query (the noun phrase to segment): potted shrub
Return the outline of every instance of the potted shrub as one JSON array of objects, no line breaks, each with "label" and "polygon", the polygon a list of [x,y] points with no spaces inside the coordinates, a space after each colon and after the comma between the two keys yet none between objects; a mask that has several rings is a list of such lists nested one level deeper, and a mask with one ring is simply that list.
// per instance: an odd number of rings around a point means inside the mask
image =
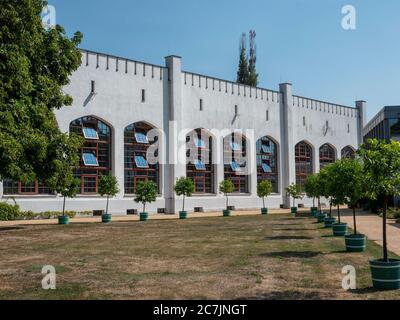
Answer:
[{"label": "potted shrub", "polygon": [[229,194],[233,192],[234,190],[234,186],[231,180],[224,180],[220,183],[219,188],[220,192],[223,193],[226,198],[226,208],[227,209],[223,210],[223,216],[227,217],[231,215],[231,211],[228,209],[229,203]]},{"label": "potted shrub", "polygon": [[269,196],[272,192],[272,190],[273,190],[271,181],[267,180],[264,180],[260,182],[257,187],[257,193],[258,197],[262,198],[263,202],[263,207],[261,210],[262,215],[267,215],[268,213],[268,208],[266,208],[265,203],[265,198]]},{"label": "potted shrub", "polygon": [[138,203],[142,203],[143,207],[143,211],[141,212],[140,213],[140,221],[147,221],[148,219],[148,214],[146,211],[146,203],[151,203],[156,201],[157,195],[157,186],[153,181],[148,180],[144,181],[139,181],[136,187],[136,193],[134,201]]},{"label": "potted shrub", "polygon": [[294,183],[293,183],[286,188],[286,192],[288,196],[293,198],[293,205],[291,208],[291,213],[293,214],[297,214],[296,199],[302,199],[303,197],[301,191],[300,186]]},{"label": "potted shrub", "polygon": [[318,199],[318,203],[320,203],[319,199],[320,197],[320,192],[319,179],[318,174],[315,174],[308,177],[305,183],[305,190],[307,197],[312,198],[313,200],[313,205],[310,212],[313,216],[316,216],[318,212],[318,208],[315,205],[315,200]]},{"label": "potted shrub", "polygon": [[375,139],[370,139],[357,151],[363,163],[363,179],[366,187],[365,191],[369,199],[375,200],[382,195],[384,199],[382,221],[383,247],[383,259],[370,259],[370,264],[373,282],[373,286],[378,289],[400,289],[400,259],[390,259],[388,255],[387,240],[387,232],[386,228],[388,200],[390,196],[394,196],[399,194],[400,177],[400,142],[392,141],[386,144],[384,141],[379,141]]},{"label": "potted shrub", "polygon": [[346,234],[345,237],[346,250],[349,252],[361,252],[365,251],[366,247],[366,236],[363,234],[358,234],[357,229],[356,217],[356,213],[355,208],[357,204],[363,197],[363,168],[361,164],[358,159],[350,159],[347,158],[340,160],[339,165],[340,163],[341,178],[343,182],[347,182],[342,184],[343,192],[345,196],[345,200],[347,205],[352,209],[353,213],[353,228],[354,234]]},{"label": "potted shrub", "polygon": [[194,185],[193,180],[190,178],[181,177],[181,178],[177,180],[175,187],[175,191],[178,196],[183,196],[183,202],[182,211],[179,212],[179,215],[180,219],[187,219],[187,211],[185,211],[185,197],[190,197],[193,193],[195,188]]},{"label": "potted shrub", "polygon": [[118,186],[118,182],[115,176],[110,175],[105,175],[100,177],[98,188],[98,191],[101,196],[105,196],[107,197],[106,208],[105,212],[102,216],[102,221],[103,223],[107,223],[111,222],[112,218],[112,215],[108,213],[109,205],[109,198],[117,195],[119,191]]}]

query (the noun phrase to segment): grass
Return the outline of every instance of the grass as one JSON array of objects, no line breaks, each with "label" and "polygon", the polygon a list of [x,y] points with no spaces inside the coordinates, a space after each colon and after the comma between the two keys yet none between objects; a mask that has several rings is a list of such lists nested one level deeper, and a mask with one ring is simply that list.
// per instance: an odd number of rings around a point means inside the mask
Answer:
[{"label": "grass", "polygon": [[[400,299],[399,291],[378,292],[372,289],[368,260],[373,257],[381,257],[381,247],[368,240],[368,250],[364,253],[345,253],[344,239],[330,236],[331,230],[324,229],[311,218],[294,218],[288,215],[272,215],[267,217],[261,216],[198,218],[181,221],[177,220],[140,222],[124,222],[108,224],[75,224],[67,226],[26,226],[15,228],[0,228],[0,299]],[[54,265],[57,271],[57,290],[42,290],[41,285],[42,276],[41,271],[43,265]],[[344,291],[341,286],[343,276],[341,272],[344,265],[353,265],[357,272],[357,290],[350,292]]]}]

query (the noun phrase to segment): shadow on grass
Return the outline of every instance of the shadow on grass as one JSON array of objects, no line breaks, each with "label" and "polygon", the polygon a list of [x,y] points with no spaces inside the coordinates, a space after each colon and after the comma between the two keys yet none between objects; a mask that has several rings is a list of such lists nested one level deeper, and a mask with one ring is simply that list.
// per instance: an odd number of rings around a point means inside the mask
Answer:
[{"label": "shadow on grass", "polygon": [[[274,236],[272,237],[266,237],[265,240],[310,240],[314,239],[313,237],[303,236]],[[296,230],[298,230],[297,228]]]},{"label": "shadow on grass", "polygon": [[0,232],[11,231],[25,229],[21,227],[2,227],[4,228],[0,228]]},{"label": "shadow on grass", "polygon": [[309,228],[275,228],[272,230],[281,231],[313,231],[317,229]]},{"label": "shadow on grass", "polygon": [[288,291],[274,291],[265,293],[261,293],[255,296],[238,298],[238,300],[320,300],[323,298],[320,294],[319,292],[315,291],[307,292],[303,292],[291,290],[286,290]]},{"label": "shadow on grass", "polygon": [[278,252],[271,252],[260,254],[261,257],[265,257],[282,258],[312,258],[322,254],[322,252],[308,251],[282,251]]}]

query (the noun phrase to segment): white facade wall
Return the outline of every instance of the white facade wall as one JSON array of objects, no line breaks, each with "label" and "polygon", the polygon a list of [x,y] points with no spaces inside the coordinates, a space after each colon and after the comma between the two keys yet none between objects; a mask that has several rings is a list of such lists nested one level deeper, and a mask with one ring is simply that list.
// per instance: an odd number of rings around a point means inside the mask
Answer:
[{"label": "white facade wall", "polygon": [[[248,87],[227,81],[182,71],[180,57],[172,56],[166,57],[166,66],[157,66],[82,50],[82,66],[71,76],[71,83],[64,90],[74,98],[73,105],[55,112],[62,132],[68,132],[70,123],[77,118],[90,115],[98,118],[112,127],[112,170],[119,182],[121,192],[110,203],[110,212],[114,214],[125,214],[127,209],[141,208],[133,201],[133,197],[124,194],[124,128],[133,123],[144,121],[164,132],[165,140],[161,141],[160,156],[169,163],[176,158],[175,150],[183,147],[186,143],[173,138],[183,129],[205,128],[213,133],[219,130],[231,131],[241,129],[254,143],[248,144],[248,152],[255,154],[255,141],[264,136],[268,136],[276,142],[278,149],[279,193],[270,196],[267,201],[268,207],[278,207],[282,204],[289,205],[284,189],[295,180],[294,148],[299,141],[306,140],[313,148],[314,173],[319,171],[319,147],[328,142],[334,147],[339,158],[344,147],[350,146],[357,150],[365,120],[365,102],[357,102],[355,108],[294,96],[291,84],[281,84],[279,91]],[[159,208],[166,208],[169,213],[176,213],[181,206],[181,199],[174,195],[173,186],[176,179],[186,174],[185,164],[165,164],[161,166],[161,193],[155,203],[149,205],[148,211],[154,213]],[[62,210],[62,199],[56,196],[15,196],[22,209],[35,211]],[[257,174],[254,169],[250,179],[250,194],[231,196],[230,204],[239,209],[259,208],[263,202],[256,196]],[[202,207],[206,210],[219,210],[225,206],[225,199],[221,194],[195,196],[186,200],[189,211],[196,207]],[[67,202],[68,210],[104,210],[105,200],[98,196],[80,196]],[[214,137],[213,142],[213,159],[223,158],[222,137]],[[219,162],[215,174],[215,189],[224,176],[223,161]],[[141,89],[146,91],[146,102],[141,102]],[[91,95],[91,81],[95,81],[95,95]],[[3,200],[7,199],[0,186],[0,194]],[[200,99],[203,99],[203,111],[199,109]],[[302,203],[310,205],[311,199],[304,199]],[[235,104],[238,108],[238,116],[235,118]],[[175,121],[176,127],[170,127],[170,121]],[[265,116],[268,109],[268,122]],[[329,125],[326,131],[326,120]],[[255,167],[255,156],[252,163]]]}]

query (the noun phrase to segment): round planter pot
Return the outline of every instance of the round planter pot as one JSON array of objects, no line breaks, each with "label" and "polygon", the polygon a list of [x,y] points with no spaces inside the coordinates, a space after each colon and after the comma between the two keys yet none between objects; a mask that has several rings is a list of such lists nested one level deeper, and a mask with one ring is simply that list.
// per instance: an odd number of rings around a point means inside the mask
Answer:
[{"label": "round planter pot", "polygon": [[182,220],[187,219],[188,214],[187,211],[180,211],[179,214],[179,218]]},{"label": "round planter pot", "polygon": [[298,210],[297,207],[291,207],[291,213],[293,214],[297,214]]},{"label": "round planter pot", "polygon": [[333,224],[337,223],[336,222],[336,218],[332,217],[333,218],[327,217],[324,219],[325,227],[326,228],[331,228]]},{"label": "round planter pot", "polygon": [[400,260],[396,259],[390,259],[388,263],[382,260],[370,260],[370,265],[373,284],[373,287],[377,289],[388,290],[393,290],[400,289]]},{"label": "round planter pot", "polygon": [[261,210],[261,214],[264,215],[268,215],[268,208],[262,208]]},{"label": "round planter pot", "polygon": [[335,223],[332,225],[333,235],[336,236],[345,236],[347,233],[347,223]]},{"label": "round planter pot", "polygon": [[70,222],[70,220],[68,216],[59,216],[58,219],[58,224],[61,225],[68,225]]},{"label": "round planter pot", "polygon": [[110,223],[112,220],[112,215],[110,214],[105,214],[103,215],[102,216],[102,223]]},{"label": "round planter pot", "polygon": [[346,234],[345,237],[346,248],[347,252],[364,252],[366,249],[366,236],[362,234]]},{"label": "round planter pot", "polygon": [[319,223],[323,223],[325,222],[326,214],[324,213],[318,213],[316,216],[318,224]]},{"label": "round planter pot", "polygon": [[231,211],[229,210],[223,210],[223,215],[224,217],[228,217],[231,216]]},{"label": "round planter pot", "polygon": [[148,213],[146,212],[140,212],[140,221],[148,221]]},{"label": "round planter pot", "polygon": [[311,207],[310,211],[311,215],[315,217],[318,212],[318,208],[316,207]]}]

